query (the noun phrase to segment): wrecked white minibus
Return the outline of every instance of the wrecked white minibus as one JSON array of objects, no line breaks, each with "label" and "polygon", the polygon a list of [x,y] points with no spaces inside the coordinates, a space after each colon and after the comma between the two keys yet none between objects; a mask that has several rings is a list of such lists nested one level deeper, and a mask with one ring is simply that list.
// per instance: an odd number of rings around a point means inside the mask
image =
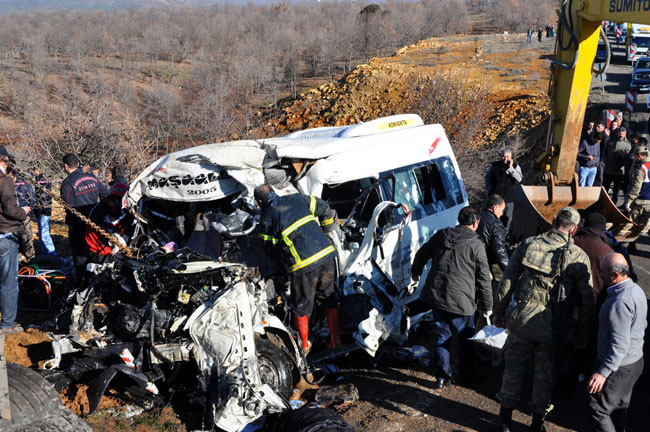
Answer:
[{"label": "wrecked white minibus", "polygon": [[283,137],[252,141],[237,141],[199,146],[164,156],[145,169],[133,183],[127,199],[130,206],[142,205],[142,197],[177,202],[202,202],[228,199],[241,202],[246,211],[256,212],[252,190],[265,181],[273,183],[280,193],[302,192],[325,199],[338,213],[344,238],[332,238],[339,255],[340,287],[345,295],[363,293],[373,299],[373,309],[367,319],[360,323],[355,340],[373,356],[381,341],[390,338],[402,343],[407,337],[409,324],[400,307],[419,297],[419,287],[411,286],[410,265],[417,250],[437,229],[456,225],[459,210],[468,204],[462,177],[449,142],[441,125],[425,125],[419,116],[405,113],[351,126],[317,128],[293,133]]},{"label": "wrecked white minibus", "polygon": [[[461,174],[442,126],[424,124],[418,115],[396,115],[350,126],[310,129],[278,138],[226,142],[200,146],[168,154],[148,166],[132,183],[124,203],[136,216],[136,230],[131,245],[137,251],[135,259],[118,259],[90,282],[68,297],[69,317],[63,334],[52,335],[55,358],[46,365],[86,384],[93,410],[114,377],[131,380],[139,387],[129,393],[160,397],[188,387],[174,382],[186,372],[181,363],[199,370],[196,400],[203,396],[207,426],[236,432],[265,413],[288,410],[287,398],[299,378],[306,375],[314,353],[307,358],[294,341],[285,299],[288,287],[266,276],[271,259],[260,258],[254,234],[259,211],[253,199],[253,190],[258,184],[269,183],[281,194],[302,192],[324,198],[338,214],[340,229],[327,234],[337,250],[342,313],[355,301],[354,313],[348,314],[355,343],[373,356],[383,341],[406,342],[411,323],[403,306],[419,298],[420,288],[411,282],[410,269],[415,252],[439,229],[456,225],[459,210],[468,203]],[[73,362],[64,357],[69,354],[76,356]],[[78,337],[92,333],[92,339]]]}]

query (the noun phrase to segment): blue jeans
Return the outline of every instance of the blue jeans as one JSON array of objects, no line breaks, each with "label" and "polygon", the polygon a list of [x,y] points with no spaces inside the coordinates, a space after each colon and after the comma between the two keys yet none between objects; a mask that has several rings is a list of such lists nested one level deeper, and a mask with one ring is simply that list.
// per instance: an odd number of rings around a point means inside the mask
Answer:
[{"label": "blue jeans", "polygon": [[40,215],[38,218],[39,240],[41,247],[41,254],[56,255],[55,247],[50,233],[50,216],[44,215]]},{"label": "blue jeans", "polygon": [[463,316],[444,311],[434,308],[433,310],[436,347],[436,377],[449,378],[453,375],[450,364],[450,354],[449,350],[453,329],[458,333],[459,341],[459,371],[461,375],[471,373],[472,355],[471,344],[472,342],[467,339],[473,336],[474,328],[474,316]]},{"label": "blue jeans", "polygon": [[591,167],[579,166],[579,186],[593,186],[597,171],[597,167]]},{"label": "blue jeans", "polygon": [[0,308],[2,315],[0,327],[5,328],[14,327],[18,302],[18,283],[17,279],[18,267],[18,243],[16,237],[10,236],[11,237],[0,238]]}]

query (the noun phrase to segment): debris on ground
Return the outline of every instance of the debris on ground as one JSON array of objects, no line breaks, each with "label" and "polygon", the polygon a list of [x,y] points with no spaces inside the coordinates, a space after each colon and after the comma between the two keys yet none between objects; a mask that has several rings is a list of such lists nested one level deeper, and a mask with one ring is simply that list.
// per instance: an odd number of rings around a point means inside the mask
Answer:
[{"label": "debris on ground", "polygon": [[333,386],[321,386],[317,391],[315,397],[315,402],[319,404],[322,407],[329,407],[333,405],[344,405],[359,400],[359,394],[358,390],[353,384],[349,383]]}]

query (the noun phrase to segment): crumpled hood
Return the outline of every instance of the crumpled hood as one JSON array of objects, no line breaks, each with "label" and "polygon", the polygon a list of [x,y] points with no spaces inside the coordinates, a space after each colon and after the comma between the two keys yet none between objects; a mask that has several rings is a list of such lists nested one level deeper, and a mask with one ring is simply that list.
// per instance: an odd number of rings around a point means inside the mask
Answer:
[{"label": "crumpled hood", "polygon": [[477,238],[477,234],[472,230],[465,226],[461,225],[453,228],[448,228],[444,229],[442,234],[443,238],[443,243],[445,247],[451,249],[459,246],[464,243],[472,240],[473,239]]}]

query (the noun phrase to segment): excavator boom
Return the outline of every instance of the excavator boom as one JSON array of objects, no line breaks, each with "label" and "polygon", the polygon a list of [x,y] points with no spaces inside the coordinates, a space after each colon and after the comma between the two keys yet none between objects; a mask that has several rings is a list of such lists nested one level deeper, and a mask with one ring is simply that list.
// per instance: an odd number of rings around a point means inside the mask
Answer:
[{"label": "excavator boom", "polygon": [[[547,186],[522,186],[519,193],[517,219],[527,221],[524,227],[520,226],[514,231],[515,237],[523,237],[548,228],[560,208],[567,205],[602,213],[611,224],[610,228],[620,240],[631,241],[639,235],[640,231],[636,225],[618,210],[602,187],[579,187],[575,167],[589,94],[594,63],[603,20],[618,22],[650,23],[650,0],[560,0],[560,18],[550,85],[551,107],[550,132],[546,152],[538,159],[542,164]],[[529,223],[534,217],[537,223]]]}]

